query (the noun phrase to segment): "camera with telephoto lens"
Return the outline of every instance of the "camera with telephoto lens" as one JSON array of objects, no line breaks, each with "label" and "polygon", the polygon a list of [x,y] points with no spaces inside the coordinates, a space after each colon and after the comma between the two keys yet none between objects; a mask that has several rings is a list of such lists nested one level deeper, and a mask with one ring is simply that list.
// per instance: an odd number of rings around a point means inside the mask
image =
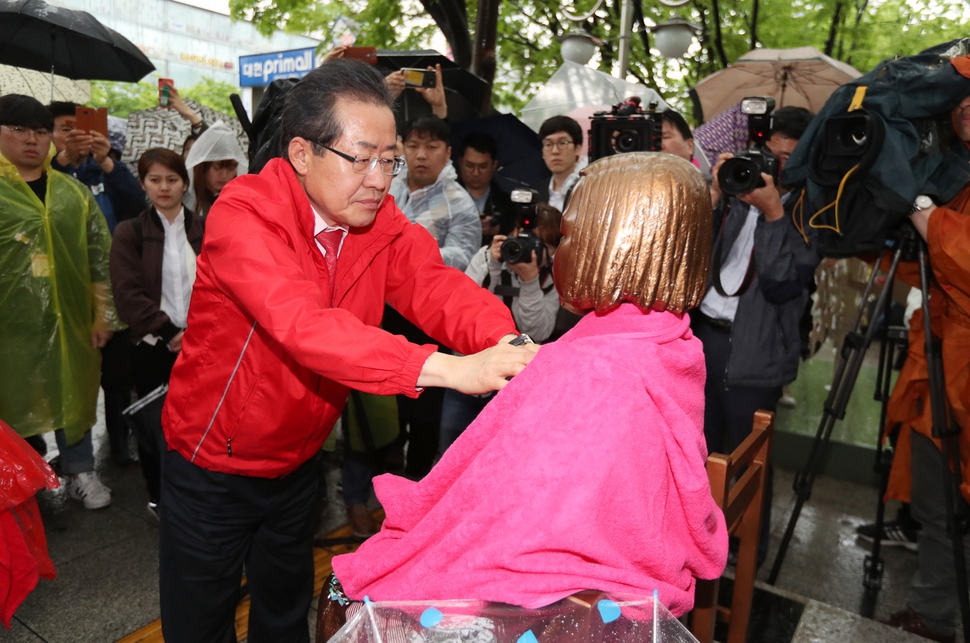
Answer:
[{"label": "camera with telephoto lens", "polygon": [[605,157],[621,153],[644,151],[662,151],[662,113],[656,110],[658,102],[651,102],[645,112],[641,107],[641,98],[632,97],[617,105],[609,112],[596,112],[591,118],[588,134],[589,162]]},{"label": "camera with telephoto lens", "polygon": [[519,234],[508,238],[502,244],[500,250],[500,261],[506,263],[529,263],[532,259],[532,253],[535,252],[537,264],[542,264],[546,250],[545,244],[535,235],[534,230],[536,223],[536,210],[538,191],[531,189],[516,189],[511,192],[510,199],[518,208]]},{"label": "camera with telephoto lens", "polygon": [[752,144],[750,148],[725,161],[718,172],[717,179],[722,191],[729,196],[737,196],[765,186],[761,173],[769,174],[777,183],[779,167],[778,160],[766,146],[772,126],[772,113],[776,103],[772,97],[748,97],[741,102],[741,111],[748,116],[749,133]]}]

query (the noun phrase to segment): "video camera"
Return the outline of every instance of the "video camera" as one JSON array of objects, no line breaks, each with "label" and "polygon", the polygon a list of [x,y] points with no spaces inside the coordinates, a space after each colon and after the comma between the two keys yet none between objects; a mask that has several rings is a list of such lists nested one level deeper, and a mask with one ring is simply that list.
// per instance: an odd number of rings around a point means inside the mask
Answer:
[{"label": "video camera", "polygon": [[772,113],[776,104],[772,97],[748,97],[741,101],[741,111],[748,116],[748,123],[751,147],[724,162],[718,173],[717,179],[722,191],[729,196],[738,196],[766,185],[760,174],[769,174],[777,183],[779,168],[778,160],[766,146],[772,126]]},{"label": "video camera", "polygon": [[510,197],[512,202],[516,205],[520,232],[516,236],[507,238],[502,244],[500,251],[500,261],[506,263],[531,263],[532,253],[535,252],[537,265],[542,264],[546,247],[542,240],[535,235],[534,230],[537,222],[536,209],[538,192],[533,189],[517,189],[512,191]]},{"label": "video camera", "polygon": [[658,103],[655,101],[650,103],[646,112],[641,107],[641,98],[634,96],[613,107],[610,112],[597,112],[592,116],[588,136],[589,162],[619,153],[643,151],[662,151],[662,113],[656,110]]}]

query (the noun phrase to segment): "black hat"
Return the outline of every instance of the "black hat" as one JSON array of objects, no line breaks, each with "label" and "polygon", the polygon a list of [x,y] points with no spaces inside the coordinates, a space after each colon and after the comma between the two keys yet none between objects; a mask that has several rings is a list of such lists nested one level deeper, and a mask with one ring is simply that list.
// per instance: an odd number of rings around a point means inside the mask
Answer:
[{"label": "black hat", "polygon": [[40,128],[53,129],[54,119],[49,109],[32,97],[18,94],[10,94],[0,97],[0,125],[17,125],[36,129]]}]

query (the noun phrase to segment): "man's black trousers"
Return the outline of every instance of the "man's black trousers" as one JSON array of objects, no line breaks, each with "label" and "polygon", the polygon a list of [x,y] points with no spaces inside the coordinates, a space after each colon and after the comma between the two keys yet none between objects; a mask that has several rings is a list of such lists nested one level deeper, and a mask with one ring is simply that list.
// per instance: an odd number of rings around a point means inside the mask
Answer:
[{"label": "man's black trousers", "polygon": [[162,628],[166,643],[230,643],[235,641],[235,610],[241,596],[240,581],[245,570],[251,601],[249,643],[303,643],[309,641],[307,617],[313,591],[314,571],[312,548],[313,507],[317,488],[317,457],[283,478],[269,479],[213,472],[189,462],[174,450],[163,456],[160,513],[160,585]]},{"label": "man's black trousers", "polygon": [[[730,453],[750,435],[753,426],[754,414],[757,410],[775,411],[782,392],[782,387],[729,386],[726,381],[727,364],[731,356],[731,332],[714,327],[701,318],[694,318],[690,327],[703,344],[706,369],[704,430],[709,453]],[[761,532],[759,536],[759,564],[766,558],[769,543],[771,506],[773,495],[773,466],[769,463],[763,500]]]}]

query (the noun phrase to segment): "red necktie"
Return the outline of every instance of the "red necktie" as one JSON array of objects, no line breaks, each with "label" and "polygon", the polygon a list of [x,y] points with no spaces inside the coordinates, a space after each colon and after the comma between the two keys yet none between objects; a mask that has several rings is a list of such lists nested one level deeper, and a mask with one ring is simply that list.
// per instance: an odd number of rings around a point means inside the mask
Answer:
[{"label": "red necktie", "polygon": [[317,234],[315,238],[324,247],[329,280],[331,301],[333,300],[337,258],[340,245],[343,235],[343,230],[337,229],[332,230],[324,230]]}]

